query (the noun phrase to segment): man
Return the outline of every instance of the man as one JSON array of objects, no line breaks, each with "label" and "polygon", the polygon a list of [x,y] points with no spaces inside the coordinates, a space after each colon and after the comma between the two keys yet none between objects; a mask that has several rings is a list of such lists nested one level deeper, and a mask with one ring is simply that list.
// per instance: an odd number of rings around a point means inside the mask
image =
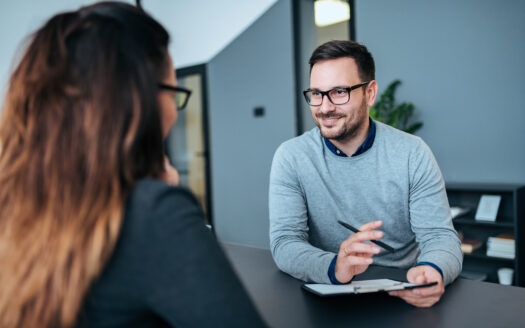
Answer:
[{"label": "man", "polygon": [[[452,224],[443,178],[431,151],[421,139],[370,119],[368,108],[375,103],[378,87],[375,77],[374,59],[365,47],[353,41],[330,41],[318,47],[310,58],[310,88],[304,92],[317,127],[300,136],[283,143],[276,152],[273,160],[270,181],[270,234],[271,250],[276,263],[280,269],[299,279],[320,283],[345,284],[367,269],[370,264],[408,268],[407,281],[415,283],[438,281],[437,286],[389,293],[419,307],[429,307],[436,303],[444,292],[444,286],[452,282],[461,271],[462,257],[459,240]],[[395,252],[388,252],[369,242],[378,239],[395,248]],[[354,235],[338,224],[338,219],[360,228]]]}]

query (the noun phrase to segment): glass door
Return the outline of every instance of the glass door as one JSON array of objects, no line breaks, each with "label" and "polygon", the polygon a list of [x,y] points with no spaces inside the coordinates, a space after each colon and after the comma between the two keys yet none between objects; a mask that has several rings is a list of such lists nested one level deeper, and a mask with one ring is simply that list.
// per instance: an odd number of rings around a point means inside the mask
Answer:
[{"label": "glass door", "polygon": [[178,118],[177,122],[171,130],[166,142],[166,152],[172,164],[179,172],[181,185],[191,190],[197,198],[205,214],[206,220],[206,224],[211,224],[210,174],[209,167],[207,108],[206,85],[206,70],[205,65],[198,65],[177,70],[177,81],[179,85],[192,90],[192,93],[185,109],[178,112]]}]

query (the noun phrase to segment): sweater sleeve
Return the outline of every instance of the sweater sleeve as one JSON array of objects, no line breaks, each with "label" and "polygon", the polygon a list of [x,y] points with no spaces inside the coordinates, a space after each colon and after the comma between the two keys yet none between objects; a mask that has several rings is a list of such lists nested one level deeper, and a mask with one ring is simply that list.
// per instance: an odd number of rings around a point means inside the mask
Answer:
[{"label": "sweater sleeve", "polygon": [[419,245],[420,254],[417,262],[430,262],[438,266],[443,272],[443,278],[444,284],[449,284],[460,274],[462,266],[462,253],[459,239],[452,224],[450,210],[443,178],[436,161],[430,149],[420,138],[418,145],[411,154],[409,166],[410,181],[409,198],[410,224]]},{"label": "sweater sleeve", "polygon": [[239,327],[265,327],[263,322],[212,233],[205,227],[201,210],[192,194],[179,188],[166,187],[153,197],[154,201],[145,211],[150,211],[149,223],[147,227],[149,241],[143,250],[137,253],[144,256],[142,262],[146,270],[140,287],[149,308],[172,326],[183,327],[214,327],[218,326]]},{"label": "sweater sleeve", "polygon": [[269,198],[270,230],[270,244],[272,255],[277,266],[283,271],[301,280],[319,283],[330,283],[328,271],[331,262],[336,254],[324,251],[311,245],[308,240],[308,229],[306,201],[298,178],[295,172],[294,165],[282,145],[276,152],[273,159],[270,177]]}]

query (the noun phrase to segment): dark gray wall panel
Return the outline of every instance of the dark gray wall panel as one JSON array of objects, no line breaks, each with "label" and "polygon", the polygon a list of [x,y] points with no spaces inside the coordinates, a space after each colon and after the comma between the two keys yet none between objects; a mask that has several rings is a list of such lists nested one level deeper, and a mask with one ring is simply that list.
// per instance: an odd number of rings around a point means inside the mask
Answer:
[{"label": "dark gray wall panel", "polygon": [[525,59],[525,1],[517,0],[494,1],[490,0],[455,0],[433,1],[407,0],[356,0],[356,24],[357,40],[365,44],[375,57],[378,82],[381,90],[396,77],[404,81],[398,91],[399,100],[407,100],[414,103],[425,125],[418,133],[431,147],[447,181],[470,182],[504,182],[525,183]]},{"label": "dark gray wall panel", "polygon": [[[271,162],[275,150],[283,141],[293,137],[295,132],[295,107],[293,59],[292,17],[290,0],[280,0],[253,24],[209,62],[209,95],[213,214],[216,233],[221,240],[260,247],[269,248],[268,229],[268,185]],[[264,107],[264,116],[255,118],[253,110],[257,107]]]}]

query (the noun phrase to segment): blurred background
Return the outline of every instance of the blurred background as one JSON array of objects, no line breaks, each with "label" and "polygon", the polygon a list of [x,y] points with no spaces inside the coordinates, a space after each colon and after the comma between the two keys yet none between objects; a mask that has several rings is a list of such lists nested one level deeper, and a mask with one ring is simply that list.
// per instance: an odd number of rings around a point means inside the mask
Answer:
[{"label": "blurred background", "polygon": [[[179,83],[193,90],[188,107],[181,114],[167,141],[167,152],[180,173],[182,183],[196,194],[218,237],[223,241],[268,248],[268,180],[273,153],[281,143],[315,127],[301,93],[309,84],[308,58],[317,45],[332,39],[351,39],[365,44],[374,56],[380,93],[395,79],[402,80],[396,94],[397,101],[414,103],[415,109],[413,119],[424,124],[417,132],[431,147],[447,182],[508,183],[525,183],[525,46],[525,0],[445,0],[441,1],[389,0],[320,1],[308,0],[203,0],[183,1],[141,0],[143,8],[165,25],[172,37],[170,51],[174,58]],[[0,79],[2,100],[9,75],[20,56],[29,35],[55,13],[75,9],[95,1],[65,0],[32,1],[19,0],[0,3]]]}]

